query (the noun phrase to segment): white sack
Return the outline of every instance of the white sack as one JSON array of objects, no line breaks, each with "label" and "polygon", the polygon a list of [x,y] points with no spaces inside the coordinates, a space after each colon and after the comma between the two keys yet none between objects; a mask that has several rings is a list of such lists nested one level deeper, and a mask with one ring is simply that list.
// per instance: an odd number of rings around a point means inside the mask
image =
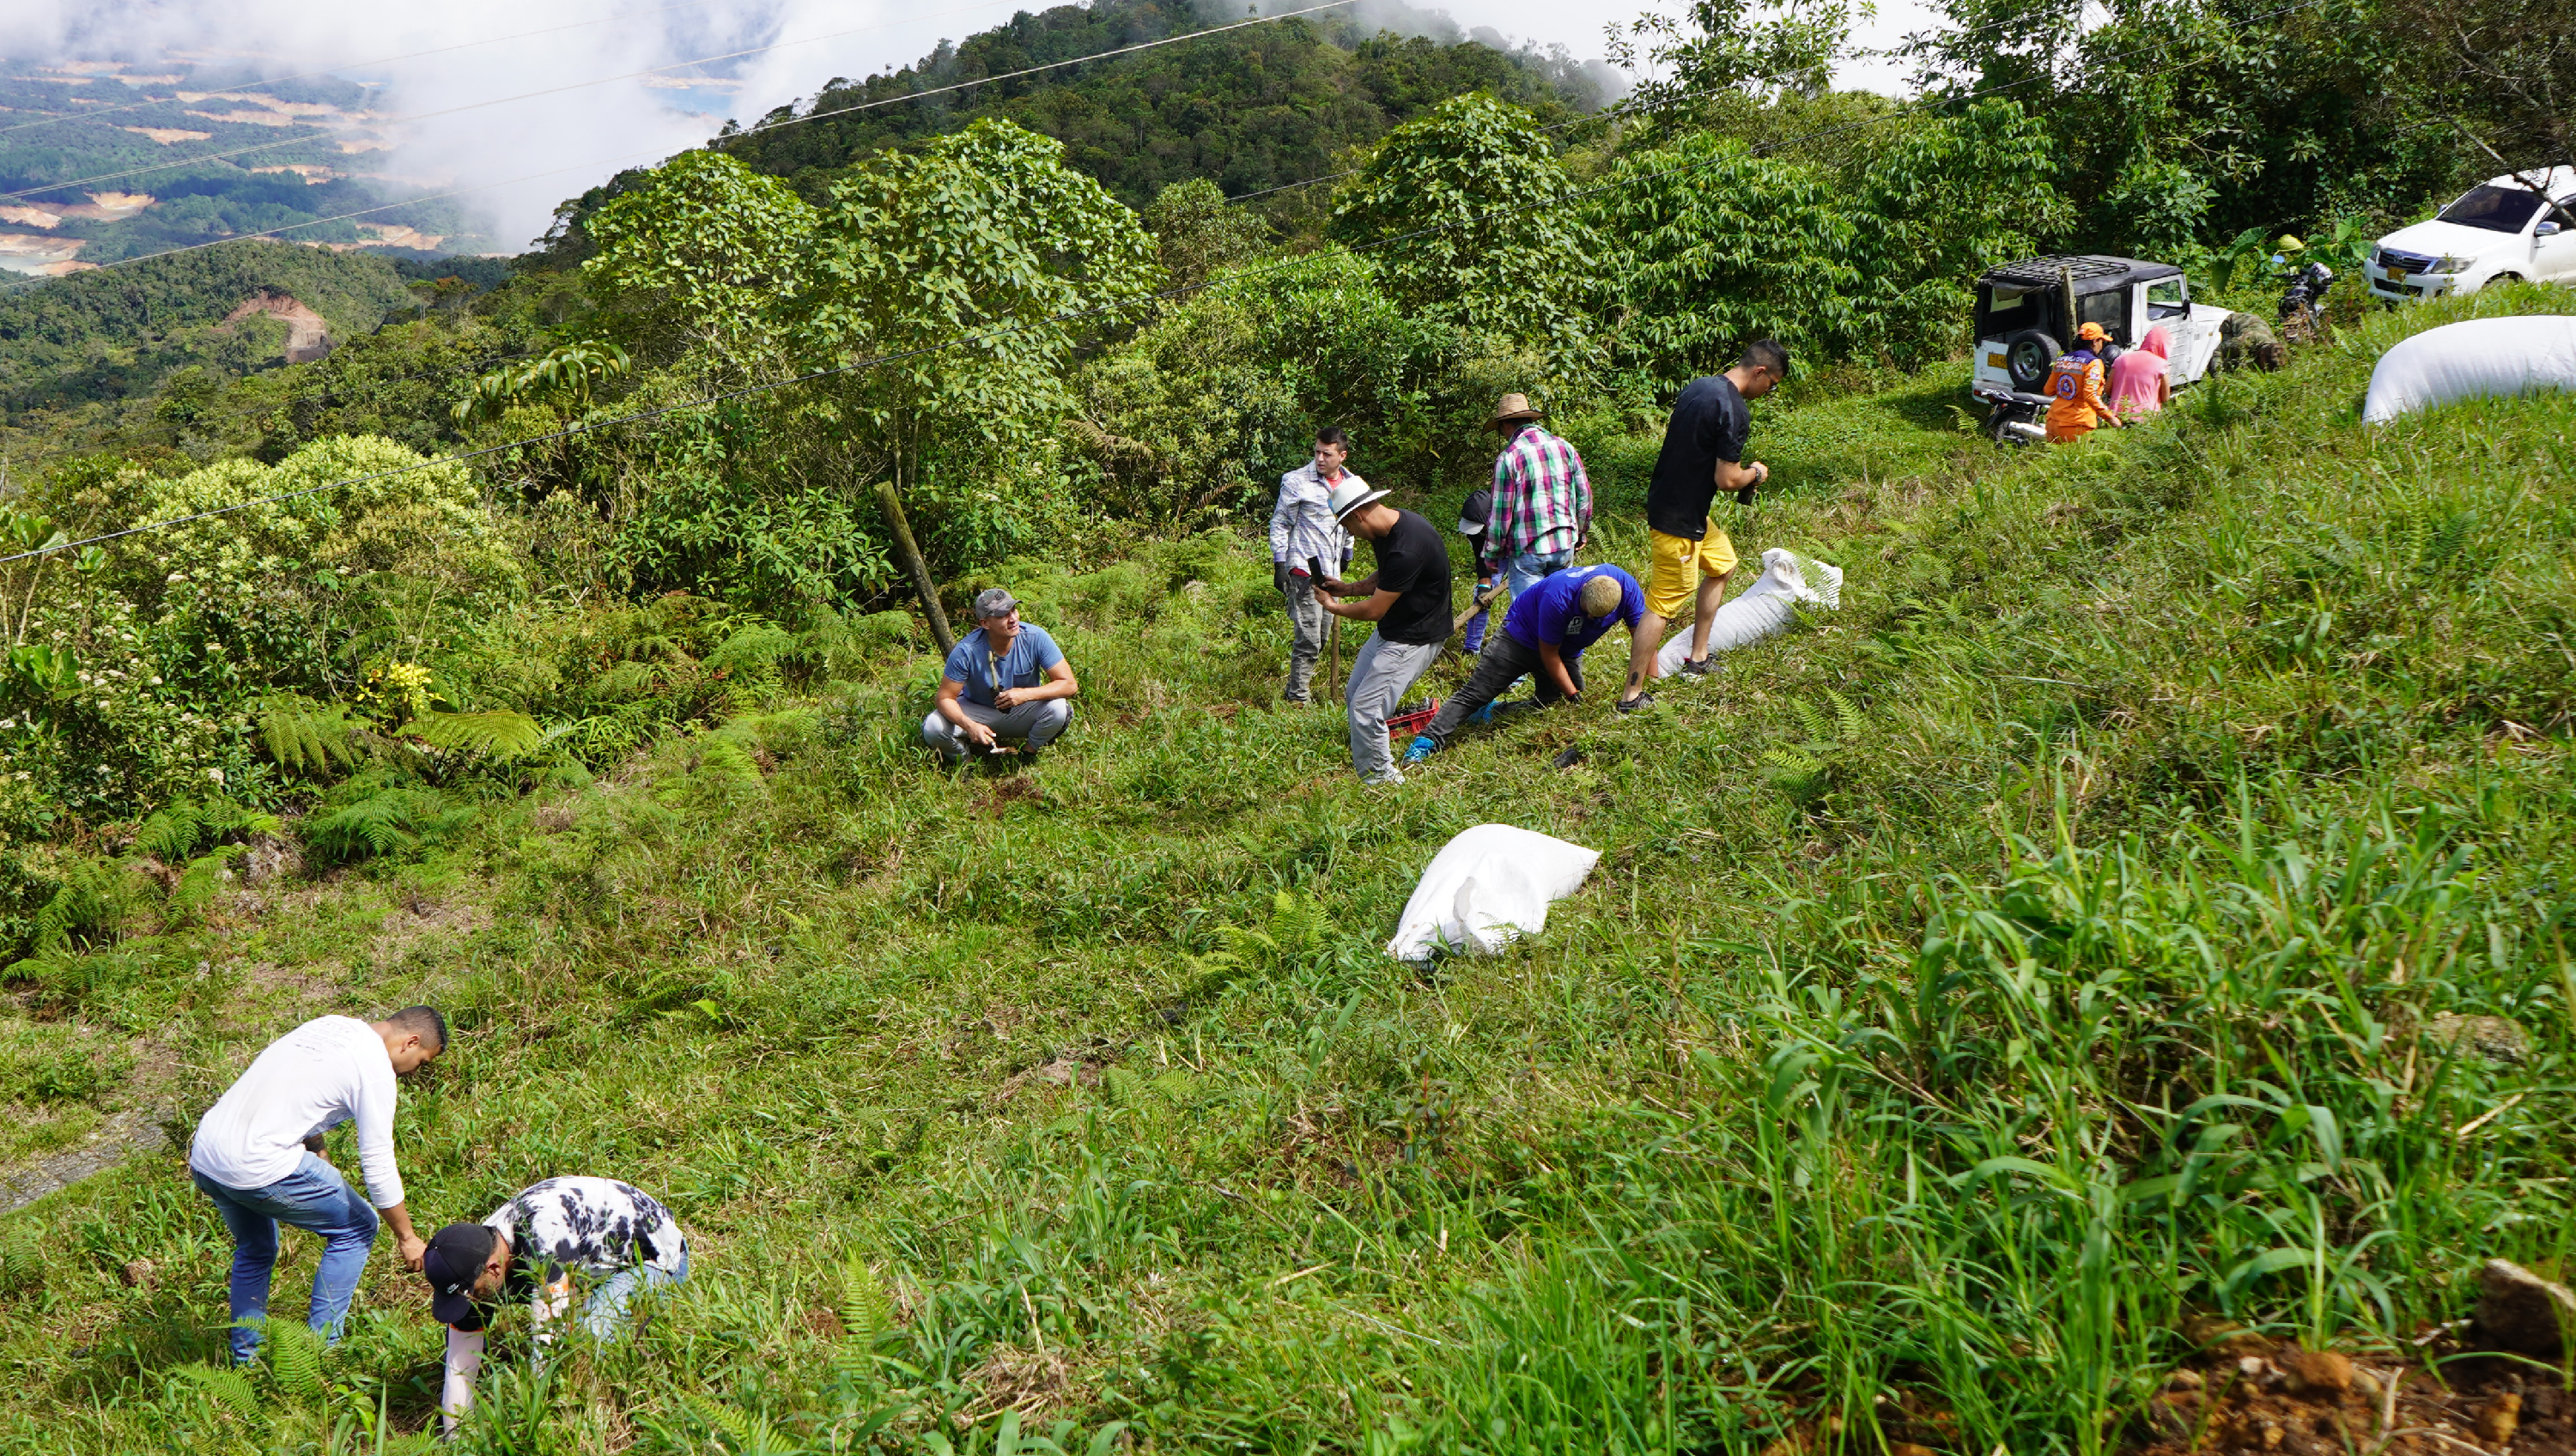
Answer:
[{"label": "white sack", "polygon": [[1465,830],[1448,842],[1426,868],[1403,912],[1389,952],[1400,960],[1419,963],[1444,946],[1474,954],[1494,954],[1520,935],[1542,933],[1551,903],[1578,890],[1601,852],[1504,824],[1484,824]]},{"label": "white sack", "polygon": [[2365,424],[2385,423],[2409,412],[2466,398],[2519,395],[2550,390],[2576,390],[2576,316],[2515,316],[2472,320],[2426,330],[2390,348],[2375,366],[2362,413]]},{"label": "white sack", "polygon": [[[1765,571],[1742,594],[1723,604],[1713,616],[1708,646],[1711,653],[1734,650],[1783,632],[1794,620],[1794,603],[1803,602],[1838,610],[1842,571],[1824,562],[1808,562],[1814,581],[1793,552],[1775,546],[1761,553]],[[1662,645],[1657,658],[1660,671],[1668,675],[1676,672],[1689,655],[1693,627],[1686,625]]]}]

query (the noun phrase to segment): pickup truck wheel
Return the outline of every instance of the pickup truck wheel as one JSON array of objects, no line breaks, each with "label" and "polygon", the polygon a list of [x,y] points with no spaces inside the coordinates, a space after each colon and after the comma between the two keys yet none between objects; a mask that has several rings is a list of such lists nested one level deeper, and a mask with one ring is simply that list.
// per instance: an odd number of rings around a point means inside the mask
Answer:
[{"label": "pickup truck wheel", "polygon": [[2502,285],[2523,281],[2522,276],[2512,272],[2501,272],[2487,279],[2481,286],[2481,290]]},{"label": "pickup truck wheel", "polygon": [[2010,334],[2003,341],[2007,370],[2015,390],[2024,393],[2037,393],[2044,384],[2055,361],[2064,351],[2053,337],[2038,329],[2025,329]]}]

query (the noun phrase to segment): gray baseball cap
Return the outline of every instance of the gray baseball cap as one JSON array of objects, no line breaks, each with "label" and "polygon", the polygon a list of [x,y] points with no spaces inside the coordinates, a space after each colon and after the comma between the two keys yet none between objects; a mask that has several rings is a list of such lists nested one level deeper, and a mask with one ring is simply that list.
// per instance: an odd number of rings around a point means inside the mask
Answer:
[{"label": "gray baseball cap", "polygon": [[1010,592],[1000,587],[993,587],[980,592],[973,601],[973,612],[976,620],[981,621],[1006,616],[1020,605]]}]

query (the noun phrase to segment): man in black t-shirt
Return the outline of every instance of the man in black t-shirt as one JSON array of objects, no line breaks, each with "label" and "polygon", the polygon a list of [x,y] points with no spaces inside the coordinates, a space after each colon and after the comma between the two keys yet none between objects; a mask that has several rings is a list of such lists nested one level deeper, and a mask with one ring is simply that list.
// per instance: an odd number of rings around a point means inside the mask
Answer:
[{"label": "man in black t-shirt", "polygon": [[1718,490],[1733,492],[1739,504],[1750,504],[1756,488],[1767,481],[1769,468],[1759,462],[1741,463],[1749,432],[1749,400],[1761,397],[1787,377],[1790,363],[1784,346],[1766,338],[1747,347],[1737,365],[1720,375],[1693,380],[1677,398],[1650,482],[1647,503],[1650,562],[1646,577],[1646,614],[1634,631],[1629,682],[1616,706],[1623,712],[1642,705],[1666,624],[1697,599],[1691,651],[1680,671],[1695,675],[1707,672],[1709,630],[1738,559],[1726,532],[1716,526],[1709,512]]},{"label": "man in black t-shirt", "polygon": [[1354,770],[1370,784],[1401,784],[1404,778],[1394,764],[1386,723],[1405,694],[1435,659],[1451,632],[1451,569],[1446,543],[1433,525],[1419,514],[1382,505],[1386,493],[1352,479],[1334,490],[1329,505],[1344,530],[1372,543],[1377,569],[1358,582],[1331,581],[1316,584],[1317,599],[1327,612],[1353,620],[1375,622],[1376,632],[1355,657],[1346,688],[1349,747]]}]

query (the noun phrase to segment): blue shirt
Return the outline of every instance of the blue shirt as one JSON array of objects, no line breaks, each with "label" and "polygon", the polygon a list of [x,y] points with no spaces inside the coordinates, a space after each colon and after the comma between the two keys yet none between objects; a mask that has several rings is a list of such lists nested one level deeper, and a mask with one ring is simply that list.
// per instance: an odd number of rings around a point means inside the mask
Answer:
[{"label": "blue shirt", "polygon": [[[1645,600],[1638,582],[1621,567],[1606,564],[1555,572],[1512,601],[1504,622],[1504,631],[1520,643],[1533,648],[1555,644],[1562,658],[1573,659],[1616,624],[1623,622],[1633,631],[1645,611]],[[1585,616],[1579,600],[1584,583],[1605,576],[1621,584],[1620,604],[1610,613],[1598,619]]]},{"label": "blue shirt", "polygon": [[946,659],[943,678],[962,684],[961,699],[990,708],[999,689],[1042,686],[1046,671],[1065,659],[1062,652],[1045,629],[1024,623],[1007,653],[995,664],[988,635],[980,626],[959,640]]}]

